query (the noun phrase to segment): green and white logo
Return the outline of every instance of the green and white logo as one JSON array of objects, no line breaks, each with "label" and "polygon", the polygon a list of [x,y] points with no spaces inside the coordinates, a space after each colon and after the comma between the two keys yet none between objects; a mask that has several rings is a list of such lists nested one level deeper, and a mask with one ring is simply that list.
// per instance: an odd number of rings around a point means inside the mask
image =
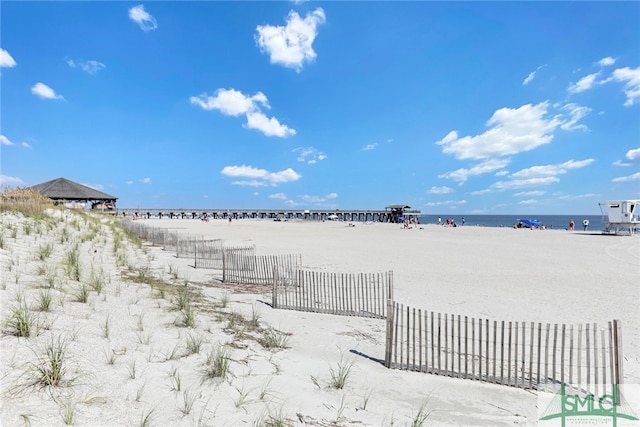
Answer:
[{"label": "green and white logo", "polygon": [[[609,389],[600,394],[571,392],[576,389],[562,384],[559,392],[553,398],[539,418],[540,421],[560,421],[560,427],[566,427],[569,418],[569,425],[591,425],[603,423],[617,427],[619,421],[625,420],[631,422],[635,425],[640,425],[639,420],[617,384],[609,385]],[[546,423],[540,423],[540,427],[548,425]],[[558,424],[548,423],[549,427]]]}]

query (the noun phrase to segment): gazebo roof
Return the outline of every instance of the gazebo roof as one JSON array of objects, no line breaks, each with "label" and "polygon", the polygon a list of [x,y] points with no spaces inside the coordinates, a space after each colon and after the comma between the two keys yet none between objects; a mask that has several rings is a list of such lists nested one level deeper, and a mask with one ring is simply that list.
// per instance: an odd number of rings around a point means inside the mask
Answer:
[{"label": "gazebo roof", "polygon": [[53,200],[86,201],[116,201],[117,197],[107,194],[84,185],[79,184],[64,178],[59,178],[29,187],[29,188]]}]

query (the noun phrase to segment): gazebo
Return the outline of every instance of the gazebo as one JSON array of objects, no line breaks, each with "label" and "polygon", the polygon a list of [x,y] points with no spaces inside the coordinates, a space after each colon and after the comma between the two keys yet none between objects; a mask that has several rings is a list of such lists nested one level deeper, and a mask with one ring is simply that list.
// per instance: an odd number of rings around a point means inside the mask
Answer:
[{"label": "gazebo", "polygon": [[29,187],[30,189],[43,195],[53,200],[55,204],[60,204],[80,202],[84,203],[91,202],[92,209],[109,210],[114,210],[117,197],[102,192],[89,187],[69,180],[64,178],[58,178],[53,180],[49,181]]}]

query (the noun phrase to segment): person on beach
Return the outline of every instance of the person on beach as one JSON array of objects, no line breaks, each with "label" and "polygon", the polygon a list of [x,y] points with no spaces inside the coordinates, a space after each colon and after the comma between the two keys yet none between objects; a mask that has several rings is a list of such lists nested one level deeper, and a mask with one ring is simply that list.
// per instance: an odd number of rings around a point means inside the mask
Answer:
[{"label": "person on beach", "polygon": [[583,221],[583,230],[586,231],[587,231],[589,224],[589,220],[585,218]]},{"label": "person on beach", "polygon": [[442,221],[441,217],[438,217],[438,223],[436,224],[441,225],[442,225]]},{"label": "person on beach", "polygon": [[569,230],[572,231],[573,231],[575,227],[575,223],[573,219],[571,219],[569,223]]},{"label": "person on beach", "polygon": [[465,224],[465,219],[463,216],[461,219],[461,225],[464,226]]}]

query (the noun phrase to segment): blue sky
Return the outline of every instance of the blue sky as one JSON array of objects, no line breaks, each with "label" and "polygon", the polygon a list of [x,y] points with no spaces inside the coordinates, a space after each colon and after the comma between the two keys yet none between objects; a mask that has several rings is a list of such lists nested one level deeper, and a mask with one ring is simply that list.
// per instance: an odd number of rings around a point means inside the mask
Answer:
[{"label": "blue sky", "polygon": [[599,214],[598,201],[640,198],[640,2],[12,2],[1,3],[0,102],[1,181],[3,186],[22,187],[64,177],[119,197],[118,207],[212,208],[379,209],[390,204],[406,204],[427,214],[494,214],[498,213]]}]

